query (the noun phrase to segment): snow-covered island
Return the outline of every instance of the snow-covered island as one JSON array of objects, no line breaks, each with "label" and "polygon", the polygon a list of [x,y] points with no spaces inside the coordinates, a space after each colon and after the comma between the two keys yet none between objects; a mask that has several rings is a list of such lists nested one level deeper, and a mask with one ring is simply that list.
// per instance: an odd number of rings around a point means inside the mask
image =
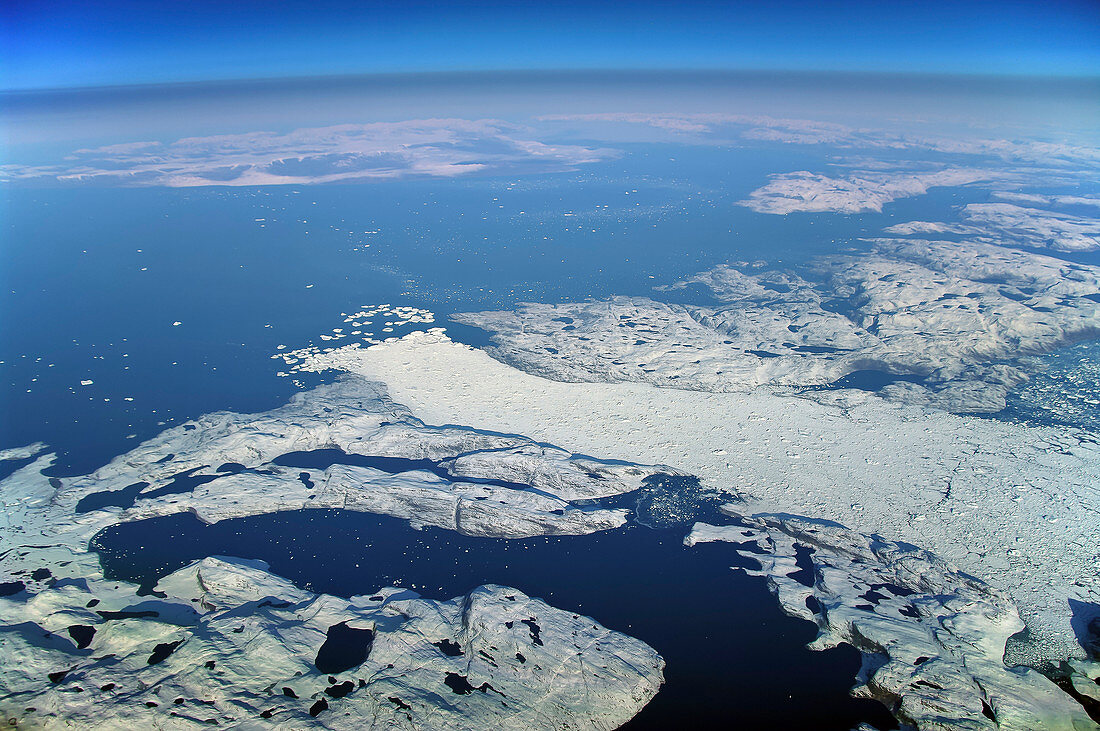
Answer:
[{"label": "snow-covered island", "polygon": [[207,557],[160,580],[155,596],[135,597],[132,585],[105,580],[84,560],[85,578],[58,580],[37,593],[0,598],[0,616],[6,628],[0,638],[0,709],[20,727],[140,728],[188,729],[206,726],[353,729],[481,729],[491,727],[562,729],[614,729],[633,716],[657,691],[662,681],[663,659],[646,644],[503,586],[483,586],[450,601],[431,601],[405,589],[384,588],[372,595],[346,599],[307,592],[268,572],[262,563]]},{"label": "snow-covered island", "polygon": [[[994,246],[883,239],[869,256],[829,256],[800,273],[749,265],[719,267],[674,286],[706,288],[719,304],[692,306],[626,298],[461,316],[496,333],[496,355],[454,342],[439,328],[374,343],[280,353],[292,372],[337,372],[335,381],[298,394],[287,405],[256,415],[217,411],[168,430],[86,476],[49,477],[53,457],[40,443],[3,452],[23,464],[0,483],[4,525],[0,540],[0,706],[20,724],[76,718],[89,727],[229,725],[348,728],[614,728],[636,715],[661,687],[664,662],[646,643],[503,586],[482,586],[449,601],[390,586],[348,599],[314,593],[272,574],[263,563],[211,556],[162,577],[150,593],[105,577],[90,543],[97,534],[120,523],[188,513],[209,524],[248,516],[323,508],[372,513],[481,539],[602,534],[610,539],[633,517],[631,503],[619,500],[664,477],[698,478],[703,489],[727,502],[720,514],[685,531],[685,543],[730,542],[730,556],[753,557],[785,612],[818,625],[817,649],[850,642],[864,654],[855,693],[879,699],[907,728],[1095,729],[1083,705],[1099,703],[1100,548],[1092,518],[1100,513],[1100,439],[1086,431],[1010,423],[964,414],[995,409],[1023,374],[1011,361],[1099,334],[1100,273],[1094,268]],[[869,372],[893,378],[875,393],[851,380]]]},{"label": "snow-covered island", "polygon": [[[718,541],[750,546],[738,552],[759,561],[762,569],[750,572],[764,577],[787,613],[817,623],[821,632],[811,647],[822,650],[846,642],[860,649],[865,659],[855,693],[884,701],[902,724],[921,729],[1089,729],[1094,724],[1075,702],[1035,670],[1027,667],[1006,668],[1003,658],[1006,640],[1025,626],[1004,593],[952,567],[937,556],[911,546],[860,534],[829,522],[771,516],[746,517],[738,515],[736,506],[726,506],[725,511],[739,523],[720,526],[697,523],[685,540],[686,545]],[[1082,696],[1096,700],[1100,695],[1093,689],[1100,674],[1100,663],[1077,663],[1069,680]]]},{"label": "snow-covered island", "polygon": [[[521,371],[436,332],[414,334],[366,349],[347,347],[312,356],[300,368],[347,371],[386,381],[389,392],[422,419],[439,423],[474,423],[480,428],[522,433],[578,451],[612,454],[640,463],[672,464],[735,500],[737,515],[830,521],[845,529],[842,545],[885,540],[926,550],[901,560],[919,576],[929,571],[965,580],[952,590],[943,584],[935,601],[958,607],[981,595],[991,602],[989,612],[965,615],[973,624],[964,643],[933,631],[946,664],[986,663],[1004,692],[1032,709],[1026,712],[997,702],[979,679],[931,688],[915,708],[907,692],[879,678],[879,696],[918,728],[949,728],[927,714],[932,707],[953,706],[967,719],[978,709],[972,728],[1094,728],[1083,709],[1045,677],[1014,666],[1033,666],[1057,675],[1067,660],[1075,668],[1064,681],[1089,692],[1097,671],[1094,647],[1100,588],[1095,571],[1100,555],[1091,516],[1100,513],[1100,455],[1096,435],[952,414],[943,410],[885,400],[864,391],[840,389],[832,399],[794,397],[781,390],[714,392],[657,387],[649,383],[561,382]],[[881,611],[854,592],[840,589],[835,578],[821,586],[834,599],[834,619]],[[881,601],[895,631],[925,637],[941,614],[907,616]],[[845,577],[851,589],[877,571],[898,573],[896,566],[885,565]],[[883,663],[874,643],[865,644],[868,673]],[[793,566],[779,563],[766,575],[780,585]],[[895,556],[870,551],[865,560]],[[981,713],[983,701],[990,709],[997,722]]]},{"label": "snow-covered island", "polygon": [[1012,361],[1100,335],[1100,269],[990,244],[960,244],[944,241],[880,239],[870,254],[823,257],[798,270],[766,268],[763,263],[720,266],[674,285],[673,289],[701,286],[717,301],[717,305],[684,305],[637,297],[552,305],[529,304],[512,311],[470,313],[457,316],[458,321],[493,333],[495,357],[527,371],[563,381],[625,381],[712,392],[746,391],[761,386],[782,387],[812,398],[835,399],[832,389],[867,375],[881,396],[897,401],[930,405],[960,413],[995,412],[1004,408],[1006,392],[1026,378]]},{"label": "snow-covered island", "polygon": [[[588,501],[639,489],[646,479],[670,470],[580,457],[521,437],[486,433],[460,427],[427,427],[389,399],[381,385],[350,377],[299,395],[283,408],[260,414],[214,413],[167,431],[88,476],[72,478],[45,477],[54,455],[44,453],[0,482],[5,521],[0,542],[0,709],[18,725],[77,723],[86,728],[189,728],[207,725],[348,728],[615,728],[634,716],[662,686],[663,660],[649,645],[506,587],[483,586],[449,602],[426,600],[410,590],[391,588],[348,600],[301,590],[255,562],[209,557],[160,580],[151,595],[140,595],[138,585],[106,579],[88,542],[101,530],[116,523],[187,512],[209,523],[249,515],[320,507],[402,517],[415,527],[434,526],[474,536],[499,537],[582,534],[612,529],[625,523],[627,510],[594,508]],[[32,459],[44,445],[8,451],[8,459]],[[310,468],[282,465],[304,459],[329,466]]]}]

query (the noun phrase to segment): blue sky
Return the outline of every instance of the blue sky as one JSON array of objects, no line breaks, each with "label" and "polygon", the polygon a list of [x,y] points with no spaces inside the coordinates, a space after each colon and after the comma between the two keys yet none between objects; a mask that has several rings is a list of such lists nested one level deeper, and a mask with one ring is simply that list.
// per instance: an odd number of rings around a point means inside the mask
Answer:
[{"label": "blue sky", "polygon": [[1100,76],[1100,2],[883,1],[834,3],[781,0],[774,2],[450,2],[257,2],[253,0],[173,2],[137,2],[133,0],[10,0],[1,6],[0,88],[15,89],[345,74],[498,69],[802,69],[979,74]]}]

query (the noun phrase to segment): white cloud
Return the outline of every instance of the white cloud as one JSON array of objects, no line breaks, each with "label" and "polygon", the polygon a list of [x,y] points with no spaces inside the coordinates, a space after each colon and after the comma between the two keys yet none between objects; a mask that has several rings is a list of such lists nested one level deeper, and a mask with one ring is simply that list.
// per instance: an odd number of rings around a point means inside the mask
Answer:
[{"label": "white cloud", "polygon": [[1100,197],[1088,196],[1078,196],[1058,195],[1052,196],[1011,192],[995,192],[993,196],[999,199],[1017,203],[1054,206],[1087,206],[1100,208]]},{"label": "white cloud", "polygon": [[591,114],[570,114],[544,115],[535,119],[541,122],[565,122],[627,124],[642,125],[674,133],[684,137],[697,136],[734,135],[752,139],[810,144],[836,144],[850,142],[855,130],[843,125],[809,120],[781,118],[759,115],[746,115],[715,113],[682,114],[660,113],[595,113]]},{"label": "white cloud", "polygon": [[548,144],[528,138],[522,127],[494,120],[428,119],[394,123],[378,123],[301,129],[285,134],[259,131],[243,134],[184,138],[171,143],[137,142],[74,151],[60,166],[3,166],[0,175],[8,180],[43,180],[179,187],[210,185],[231,186],[320,183],[417,176],[453,177],[477,172],[540,171],[564,170],[615,156],[616,151],[569,144]]},{"label": "white cloud", "polygon": [[742,139],[803,145],[829,145],[846,148],[889,149],[991,157],[1011,162],[1037,164],[1047,167],[1085,166],[1095,168],[1100,165],[1100,149],[1090,146],[1030,139],[985,138],[977,134],[942,135],[892,131],[874,127],[860,127],[803,119],[781,118],[767,116],[715,113],[693,114],[658,113],[603,113],[599,114],[548,115],[537,118],[544,122],[612,123],[644,125],[678,134],[681,142],[712,141],[717,138]]}]

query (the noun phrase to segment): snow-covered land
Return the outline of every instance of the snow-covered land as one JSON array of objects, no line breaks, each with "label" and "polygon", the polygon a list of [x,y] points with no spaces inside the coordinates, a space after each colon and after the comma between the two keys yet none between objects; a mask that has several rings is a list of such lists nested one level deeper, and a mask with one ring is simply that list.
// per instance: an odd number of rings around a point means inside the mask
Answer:
[{"label": "snow-covered land", "polygon": [[[1007,391],[1026,378],[1011,361],[1100,335],[1100,269],[987,244],[880,239],[871,254],[825,257],[798,271],[771,270],[752,265],[720,266],[676,285],[705,287],[720,303],[712,306],[669,304],[644,297],[552,305],[529,304],[512,311],[462,314],[455,319],[493,332],[496,356],[527,371],[563,381],[629,381],[715,392],[747,390],[763,385],[800,389],[824,387],[850,375],[871,372],[889,381],[878,394],[893,400],[930,405],[961,413],[1003,410]],[[802,395],[832,400],[834,393],[810,390]]]},{"label": "snow-covered land", "polygon": [[760,213],[783,215],[798,212],[832,212],[848,214],[882,210],[882,206],[900,198],[922,195],[933,187],[960,186],[1007,177],[1004,173],[972,168],[948,168],[929,172],[912,171],[888,172],[864,171],[845,177],[834,177],[803,171],[773,175],[767,184],[751,193],[741,204]]},{"label": "snow-covered land", "polygon": [[136,597],[132,585],[106,580],[85,560],[86,577],[57,582],[39,592],[0,598],[0,690],[0,707],[15,726],[33,727],[190,729],[214,725],[238,728],[419,729],[614,729],[637,713],[657,691],[663,680],[663,659],[646,644],[502,586],[482,586],[450,601],[431,601],[407,590],[391,588],[347,599],[307,592],[268,572],[263,563],[207,557],[160,580],[156,596]]},{"label": "snow-covered land", "polygon": [[406,404],[420,418],[433,423],[468,423],[482,428],[524,434],[581,453],[610,454],[638,463],[669,464],[700,477],[706,486],[735,494],[744,501],[742,513],[785,513],[836,521],[855,531],[909,542],[928,550],[1008,594],[1030,629],[1026,639],[1009,643],[1009,660],[1037,664],[1085,655],[1072,626],[1071,600],[1085,606],[1100,605],[1100,543],[1096,539],[1094,516],[1100,514],[1100,450],[1093,435],[1012,424],[886,401],[862,392],[843,392],[835,404],[777,395],[766,390],[732,393],[686,391],[635,383],[565,383],[525,373],[435,332],[415,334],[368,349],[345,348],[316,357],[310,366],[350,371],[385,381],[394,399]]},{"label": "snow-covered land", "polygon": [[[526,307],[517,313],[482,313],[462,318],[497,332],[499,360],[430,329],[377,344],[295,350],[284,358],[293,372],[338,371],[338,381],[297,395],[283,407],[259,414],[213,413],[166,431],[87,476],[46,477],[53,458],[38,444],[5,452],[5,459],[30,460],[2,482],[0,700],[11,717],[42,720],[76,712],[89,725],[264,723],[294,727],[309,717],[333,727],[507,727],[612,728],[633,716],[661,686],[662,660],[644,644],[501,587],[484,587],[446,603],[392,589],[348,600],[305,593],[254,564],[209,558],[162,580],[154,597],[138,597],[135,585],[104,581],[88,541],[118,522],[189,512],[206,521],[309,508],[357,509],[484,538],[587,534],[622,527],[631,512],[599,501],[637,490],[661,475],[697,475],[705,489],[726,495],[732,526],[697,525],[687,540],[746,543],[785,610],[819,625],[819,648],[850,641],[865,654],[862,688],[915,728],[1092,728],[1080,706],[1046,677],[1017,663],[1048,669],[1070,659],[1066,681],[1081,696],[1093,697],[1099,603],[1100,441],[1089,432],[1021,425],[949,412],[990,410],[1022,376],[1010,361],[1099,334],[1100,271],[999,247],[882,239],[871,256],[831,256],[802,273],[722,266],[676,286],[705,286],[720,304],[690,307],[640,299]],[[321,648],[366,641],[370,649],[356,665],[333,671]],[[844,387],[843,377],[869,371],[910,376],[873,393]],[[469,645],[493,657],[484,669],[463,649]]]},{"label": "snow-covered land", "polygon": [[[922,729],[1091,729],[1095,725],[1079,705],[1044,676],[1030,668],[1007,668],[1002,659],[1007,638],[1024,627],[1014,607],[1002,592],[958,570],[929,552],[876,537],[869,537],[830,523],[774,516],[747,518],[737,514],[737,505],[725,508],[739,523],[722,527],[698,522],[685,540],[687,546],[718,540],[750,545],[739,553],[759,561],[762,570],[748,572],[763,576],[787,613],[816,623],[821,631],[811,647],[824,650],[845,641],[863,652],[864,662],[857,693],[884,701],[901,723]],[[1092,680],[1082,672],[1077,676],[1083,685]]]},{"label": "snow-covered land", "polygon": [[1100,249],[1100,220],[1093,215],[1082,215],[1036,207],[1035,204],[1086,207],[1096,206],[1096,199],[1065,196],[1055,198],[1023,195],[1013,196],[1002,194],[1002,198],[1032,205],[1020,205],[1002,202],[967,204],[961,211],[962,222],[953,224],[936,222],[915,221],[895,225],[885,229],[889,233],[905,235],[936,233],[947,233],[967,236],[968,240],[987,241],[992,243],[1068,252],[1086,252]]},{"label": "snow-covered land", "polygon": [[[671,469],[606,462],[576,455],[517,436],[487,433],[460,427],[427,427],[390,399],[379,385],[353,376],[297,395],[285,406],[260,414],[213,413],[164,432],[87,476],[46,480],[37,472],[51,462],[44,456],[3,483],[5,533],[8,540],[31,544],[81,546],[108,524],[188,511],[209,523],[242,516],[311,508],[336,508],[384,514],[408,520],[416,527],[433,525],[471,535],[505,537],[588,533],[621,526],[626,510],[579,507],[572,501],[615,495],[639,489],[645,478]],[[324,467],[293,466],[295,454]],[[7,568],[6,558],[0,556],[0,569]]]},{"label": "snow-covered land", "polygon": [[[352,376],[297,396],[284,407],[260,414],[213,413],[165,432],[89,475],[69,479],[44,476],[54,457],[46,453],[0,481],[3,514],[0,541],[0,710],[19,725],[66,723],[86,728],[189,728],[214,723],[248,727],[403,728],[615,728],[637,713],[661,686],[663,661],[648,645],[503,587],[482,587],[449,602],[430,601],[405,590],[382,589],[375,595],[345,600],[302,591],[251,562],[205,559],[162,580],[153,596],[139,596],[137,585],[105,580],[88,541],[102,529],[120,522],[189,511],[206,522],[279,511],[330,508],[378,513],[475,536],[496,537],[591,533],[621,526],[628,511],[572,503],[637,490],[647,478],[671,470],[582,457],[518,436],[485,433],[461,427],[427,427],[389,399],[380,385]],[[355,641],[366,644],[355,661],[324,661],[326,644],[335,652]],[[29,459],[43,447],[8,450],[8,459]],[[329,463],[324,468],[287,466],[302,459]]]}]

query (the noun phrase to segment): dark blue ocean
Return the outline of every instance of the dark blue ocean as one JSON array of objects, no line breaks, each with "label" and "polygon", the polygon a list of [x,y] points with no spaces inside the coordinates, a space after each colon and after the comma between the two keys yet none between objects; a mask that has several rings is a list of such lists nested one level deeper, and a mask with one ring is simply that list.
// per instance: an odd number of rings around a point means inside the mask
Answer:
[{"label": "dark blue ocean", "polygon": [[927,197],[897,201],[883,213],[855,216],[761,215],[736,204],[772,171],[807,165],[807,155],[779,149],[637,145],[621,159],[586,167],[583,173],[546,174],[519,179],[479,178],[382,182],[353,185],[241,188],[0,188],[3,239],[0,266],[0,448],[44,440],[60,452],[60,470],[85,473],[168,426],[214,410],[263,411],[283,403],[296,388],[270,358],[278,346],[301,347],[343,324],[341,314],[377,302],[430,308],[455,339],[477,345],[485,342],[483,332],[445,322],[451,312],[510,307],[520,301],[559,302],[619,295],[659,296],[652,288],[731,260],[765,259],[784,265],[855,247],[893,222],[951,216],[961,193],[934,189]]},{"label": "dark blue ocean", "polygon": [[[885,226],[908,220],[955,220],[957,205],[988,199],[984,190],[942,190],[890,204],[882,214],[769,216],[735,205],[773,172],[827,167],[833,156],[829,149],[769,145],[705,146],[635,143],[619,158],[567,172],[524,176],[392,181],[352,185],[207,188],[10,187],[0,190],[0,449],[43,440],[60,454],[54,475],[87,473],[165,428],[214,410],[264,411],[282,404],[300,387],[278,373],[277,347],[300,348],[342,324],[342,313],[381,303],[429,308],[454,339],[483,346],[485,334],[446,322],[453,312],[505,308],[524,301],[559,302],[619,295],[690,297],[690,292],[655,294],[652,289],[728,261],[765,259],[780,266],[862,247]],[[350,597],[390,584],[410,586],[432,598],[448,599],[483,583],[504,583],[563,608],[581,612],[654,645],[668,661],[668,685],[632,727],[771,728],[850,728],[862,721],[890,728],[890,715],[877,703],[847,697],[861,661],[852,647],[811,654],[814,626],[782,615],[763,583],[729,567],[750,565],[725,544],[682,547],[686,526],[656,530],[637,525],[603,535],[516,541],[473,539],[437,530],[414,531],[398,520],[361,514],[311,511],[237,519],[206,527],[185,515],[111,528],[96,541],[109,574],[147,583],[201,556],[220,554],[265,559],[275,572],[311,589]],[[303,377],[306,388],[329,376]]]}]

